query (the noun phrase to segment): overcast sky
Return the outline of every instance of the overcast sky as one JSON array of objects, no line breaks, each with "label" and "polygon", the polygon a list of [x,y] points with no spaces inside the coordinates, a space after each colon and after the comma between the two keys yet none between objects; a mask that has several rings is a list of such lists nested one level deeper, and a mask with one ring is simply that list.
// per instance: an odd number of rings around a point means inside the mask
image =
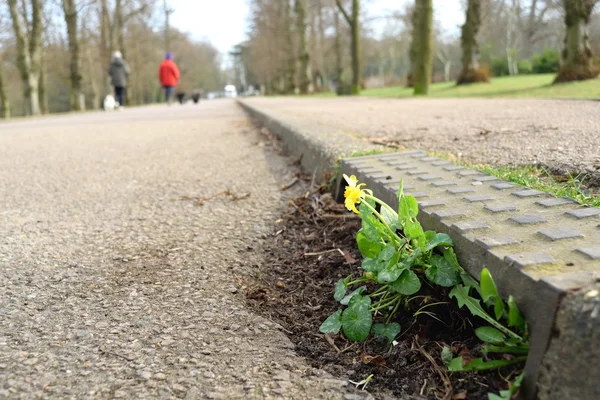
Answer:
[{"label": "overcast sky", "polygon": [[[234,45],[246,40],[247,22],[249,9],[247,0],[167,0],[168,4],[175,10],[171,17],[172,26],[190,34],[193,39],[200,40],[208,40],[223,53],[227,53]],[[461,0],[433,0],[436,20],[441,21],[443,27],[446,32],[455,34],[459,31],[457,27],[464,22],[464,13],[461,8]],[[411,0],[367,0],[363,5],[370,16],[379,16],[388,14],[392,11],[402,8],[402,4]],[[380,31],[385,24],[385,20],[376,20],[369,24],[375,31]]]}]

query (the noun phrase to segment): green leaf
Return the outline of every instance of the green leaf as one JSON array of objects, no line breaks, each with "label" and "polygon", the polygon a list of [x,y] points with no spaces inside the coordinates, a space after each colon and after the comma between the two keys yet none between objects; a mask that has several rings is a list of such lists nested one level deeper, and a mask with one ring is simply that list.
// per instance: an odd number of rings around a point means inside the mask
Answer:
[{"label": "green leaf", "polygon": [[426,241],[424,232],[420,223],[416,220],[408,220],[404,223],[404,227],[403,232],[406,237],[411,240],[415,240],[419,242],[419,246],[423,251],[426,245]]},{"label": "green leaf", "polygon": [[446,346],[444,346],[441,352],[441,359],[444,364],[444,365],[448,366],[451,362],[453,359],[453,354],[450,348]]},{"label": "green leaf", "polygon": [[488,343],[495,344],[500,345],[498,344],[503,344],[506,338],[504,334],[498,330],[492,327],[486,326],[476,328],[475,332],[476,336],[481,340]]},{"label": "green leaf", "polygon": [[[373,203],[370,201],[363,201],[359,207],[359,209],[361,220],[361,231],[366,235],[367,239],[373,242],[379,242],[382,238],[387,236],[388,234],[386,229],[382,222],[374,215],[372,210],[365,203]],[[372,205],[374,208],[374,203]]]},{"label": "green leaf", "polygon": [[346,283],[344,279],[338,280],[335,286],[334,298],[337,302],[343,299],[345,295],[347,290]]},{"label": "green leaf", "polygon": [[462,358],[461,356],[454,358],[449,362],[447,366],[449,371],[452,372],[456,372],[463,371]]},{"label": "green leaf", "polygon": [[399,201],[399,208],[398,213],[400,222],[404,226],[408,220],[415,219],[418,214],[418,203],[416,199],[412,196],[402,196]]},{"label": "green leaf", "polygon": [[453,246],[453,242],[449,235],[442,233],[437,233],[433,231],[426,231],[425,235],[427,242],[425,250],[429,251],[433,249],[438,246]]},{"label": "green leaf", "polygon": [[331,333],[338,334],[342,326],[342,310],[338,310],[327,318],[321,325],[319,329],[320,333]]},{"label": "green leaf", "polygon": [[392,230],[392,231],[396,231],[400,226],[398,215],[386,207],[382,206],[381,209],[380,214],[383,220],[389,225]]},{"label": "green leaf", "polygon": [[497,288],[493,279],[488,269],[484,267],[481,272],[480,279],[480,292],[483,300],[486,304],[490,305],[494,304],[494,313],[497,320],[501,319],[505,312],[504,302],[502,300],[498,292]]},{"label": "green leaf", "polygon": [[456,273],[447,259],[438,255],[433,254],[430,261],[431,265],[425,271],[427,278],[432,282],[445,287],[450,287],[456,285],[458,282],[458,278]]},{"label": "green leaf", "polygon": [[348,308],[342,312],[342,329],[347,338],[352,341],[363,341],[368,337],[372,323],[372,317],[370,309],[369,311],[370,299],[368,296],[359,296],[361,295],[352,297]]},{"label": "green leaf", "polygon": [[359,231],[356,236],[356,238],[359,250],[365,257],[373,258],[377,256],[381,251],[383,247],[379,242],[374,241],[370,240],[367,236],[363,231]]},{"label": "green leaf", "polygon": [[348,307],[352,308],[353,307],[358,307],[360,306],[368,308],[371,304],[371,298],[368,296],[356,295],[352,297],[348,303]]},{"label": "green leaf", "polygon": [[350,301],[353,297],[361,294],[366,290],[366,286],[361,286],[344,297],[342,299],[340,302],[342,305],[348,305]]},{"label": "green leaf", "polygon": [[518,357],[514,359],[510,360],[495,360],[485,361],[481,358],[475,359],[463,366],[462,363],[462,357],[458,357],[453,359],[450,363],[448,367],[449,371],[453,372],[468,371],[475,371],[495,369],[500,368],[517,363],[526,361],[527,357]]},{"label": "green leaf", "polygon": [[380,283],[385,283],[395,281],[400,275],[404,269],[404,265],[398,263],[400,257],[399,253],[395,252],[393,257],[390,260],[384,261],[385,267],[378,272],[377,281]]},{"label": "green leaf", "polygon": [[481,306],[479,301],[469,295],[469,288],[462,285],[456,285],[449,293],[449,298],[455,298],[460,308],[466,305],[470,312],[474,315],[483,319],[507,335],[522,341],[523,339],[518,335],[502,325],[489,315]]},{"label": "green leaf", "polygon": [[521,332],[526,332],[526,324],[524,319],[519,311],[515,301],[512,295],[508,298],[508,323],[510,327],[515,327]]},{"label": "green leaf", "polygon": [[526,355],[529,351],[529,346],[526,345],[522,346],[502,346],[489,345],[485,346],[482,346],[482,354],[493,353],[500,353],[521,354]]},{"label": "green leaf", "polygon": [[421,287],[421,283],[419,278],[413,271],[408,269],[404,269],[398,279],[389,284],[390,289],[401,294],[407,295],[411,295],[419,291]]},{"label": "green leaf", "polygon": [[395,322],[386,324],[377,324],[373,325],[372,330],[375,335],[385,337],[387,345],[390,345],[398,334],[401,332],[401,325]]},{"label": "green leaf", "polygon": [[403,181],[401,178],[397,192],[397,196],[399,200],[399,201],[404,197],[403,186]]},{"label": "green leaf", "polygon": [[492,393],[488,393],[488,400],[511,400],[512,396],[510,393],[510,391],[504,390],[502,391],[500,391],[500,396],[497,395]]}]

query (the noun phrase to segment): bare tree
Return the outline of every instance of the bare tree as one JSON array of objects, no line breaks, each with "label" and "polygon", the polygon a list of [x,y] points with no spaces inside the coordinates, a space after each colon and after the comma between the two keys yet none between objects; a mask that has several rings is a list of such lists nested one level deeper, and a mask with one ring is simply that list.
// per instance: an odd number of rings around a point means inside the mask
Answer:
[{"label": "bare tree", "polygon": [[486,74],[479,73],[479,49],[477,41],[477,36],[481,23],[481,0],[467,0],[466,20],[461,29],[462,65],[462,70],[458,79],[458,84],[488,81],[488,78]]},{"label": "bare tree", "polygon": [[429,90],[429,85],[431,81],[433,58],[433,7],[432,0],[415,0],[415,17],[413,31],[413,38],[414,46],[412,50],[415,58],[413,70],[414,86],[414,95],[427,95]]},{"label": "bare tree", "polygon": [[70,58],[70,104],[71,110],[75,110],[80,111],[85,109],[85,97],[82,90],[82,79],[80,53],[80,46],[78,28],[78,9],[75,0],[62,0],[62,6],[66,25]]},{"label": "bare tree", "polygon": [[352,82],[351,93],[356,95],[360,93],[360,80],[361,76],[360,55],[360,31],[359,10],[360,4],[359,0],[352,0],[352,6],[351,17],[346,11],[340,2],[340,0],[336,0],[336,3],[340,11],[349,25],[351,32],[351,47],[352,69]]},{"label": "bare tree", "polygon": [[42,23],[42,0],[31,0],[31,21],[29,21],[27,10],[24,8],[22,16],[16,0],[8,0],[9,9],[16,38],[17,48],[17,65],[22,79],[24,96],[24,111],[26,115],[40,115],[39,89],[39,84],[41,65]]},{"label": "bare tree", "polygon": [[554,82],[559,82],[590,79],[596,77],[599,73],[598,68],[594,66],[587,30],[593,8],[597,4],[598,0],[563,0],[565,15],[564,19],[566,27],[566,31],[561,68]]}]

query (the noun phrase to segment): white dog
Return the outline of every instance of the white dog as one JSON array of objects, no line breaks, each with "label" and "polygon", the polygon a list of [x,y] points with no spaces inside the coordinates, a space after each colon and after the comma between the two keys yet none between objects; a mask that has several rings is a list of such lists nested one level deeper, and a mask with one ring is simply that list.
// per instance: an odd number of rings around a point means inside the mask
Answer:
[{"label": "white dog", "polygon": [[112,111],[119,108],[119,103],[115,100],[114,96],[110,94],[106,96],[104,100],[103,107],[105,111]]}]

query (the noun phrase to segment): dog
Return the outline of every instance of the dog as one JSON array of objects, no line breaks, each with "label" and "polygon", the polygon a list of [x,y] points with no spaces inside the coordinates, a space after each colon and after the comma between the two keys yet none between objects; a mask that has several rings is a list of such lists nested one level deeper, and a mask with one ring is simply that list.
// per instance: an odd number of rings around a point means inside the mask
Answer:
[{"label": "dog", "polygon": [[119,103],[115,100],[114,96],[109,94],[105,98],[103,104],[103,109],[106,111],[113,111],[119,108]]}]

